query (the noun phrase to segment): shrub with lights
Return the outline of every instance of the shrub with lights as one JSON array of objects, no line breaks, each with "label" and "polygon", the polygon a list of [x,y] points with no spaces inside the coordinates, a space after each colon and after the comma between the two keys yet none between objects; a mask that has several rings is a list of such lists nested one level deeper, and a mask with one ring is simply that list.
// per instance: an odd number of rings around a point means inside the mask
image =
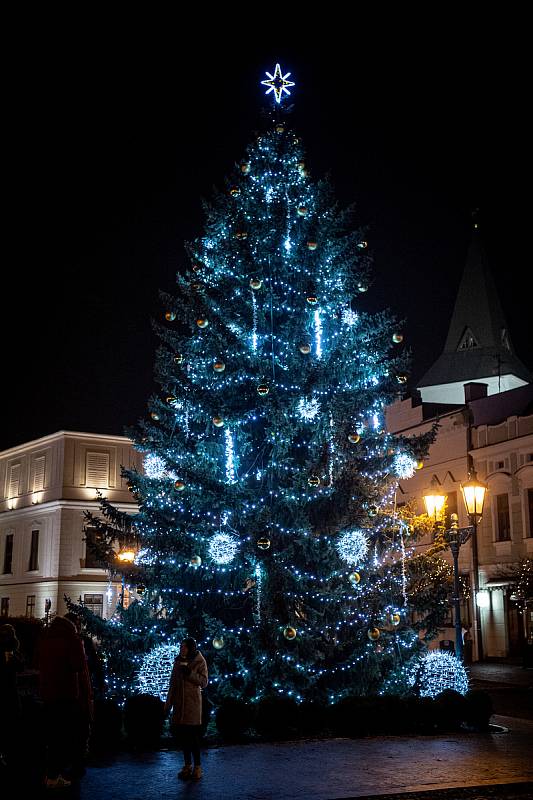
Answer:
[{"label": "shrub with lights", "polygon": [[[386,433],[384,412],[406,381],[407,360],[398,323],[388,312],[368,313],[361,299],[370,286],[371,259],[366,233],[355,224],[353,211],[338,208],[328,181],[311,179],[301,142],[279,110],[266,130],[254,140],[226,184],[207,207],[204,235],[186,246],[190,264],[177,273],[176,294],[163,294],[155,375],[160,388],[134,435],[136,447],[144,453],[144,470],[125,472],[140,511],[133,521],[140,549],[135,563],[145,590],[138,602],[150,615],[135,627],[136,643],[146,629],[150,647],[174,646],[184,631],[196,638],[209,664],[212,691],[218,696],[257,700],[270,695],[332,702],[343,695],[376,692],[424,647],[419,631],[430,639],[446,610],[445,594],[428,559],[424,574],[428,591],[418,592],[420,564],[414,569],[410,558],[414,535],[395,510],[397,484],[412,475],[434,434],[405,439]],[[138,648],[131,656],[146,692],[145,675],[158,675],[153,694],[161,694],[160,671]],[[127,621],[121,613],[110,625],[126,634]],[[99,528],[111,540],[117,517]],[[111,687],[114,681],[112,648],[108,647]],[[409,624],[413,607],[417,612],[416,627]]]}]

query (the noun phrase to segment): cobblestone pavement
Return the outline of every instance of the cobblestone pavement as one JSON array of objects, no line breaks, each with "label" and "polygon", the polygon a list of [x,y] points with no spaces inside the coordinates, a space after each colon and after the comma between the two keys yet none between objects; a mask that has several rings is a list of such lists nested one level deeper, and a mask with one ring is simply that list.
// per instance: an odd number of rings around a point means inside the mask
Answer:
[{"label": "cobblestone pavement", "polygon": [[447,800],[466,797],[459,787],[478,787],[478,793],[469,794],[471,798],[509,798],[516,797],[533,799],[533,792],[503,788],[489,795],[490,785],[521,783],[533,780],[533,725],[524,722],[523,729],[502,733],[433,737],[348,739],[226,746],[209,749],[204,756],[204,779],[198,783],[181,783],[175,776],[181,765],[180,754],[172,750],[141,754],[122,754],[89,767],[76,795],[81,800],[176,800],[183,798],[199,800],[330,800],[402,793],[402,799],[430,790],[440,790],[432,798],[446,797],[442,790],[455,787],[455,793],[447,794]]},{"label": "cobblestone pavement", "polygon": [[506,663],[490,662],[474,663],[467,668],[472,682],[476,685],[482,686],[488,682],[504,686],[510,685],[533,689],[533,668],[524,669],[519,665]]}]

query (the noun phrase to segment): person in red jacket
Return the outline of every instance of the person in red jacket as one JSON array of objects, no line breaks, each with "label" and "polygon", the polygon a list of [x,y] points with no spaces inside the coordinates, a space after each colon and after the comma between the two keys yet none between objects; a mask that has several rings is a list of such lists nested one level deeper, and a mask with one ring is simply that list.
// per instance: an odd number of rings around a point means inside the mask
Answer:
[{"label": "person in red jacket", "polygon": [[43,634],[39,647],[40,693],[44,704],[47,727],[47,763],[45,785],[50,788],[60,788],[70,785],[71,781],[64,775],[70,773],[71,777],[80,777],[83,773],[83,763],[92,711],[92,694],[86,656],[82,642],[73,623],[67,619],[57,616]]}]

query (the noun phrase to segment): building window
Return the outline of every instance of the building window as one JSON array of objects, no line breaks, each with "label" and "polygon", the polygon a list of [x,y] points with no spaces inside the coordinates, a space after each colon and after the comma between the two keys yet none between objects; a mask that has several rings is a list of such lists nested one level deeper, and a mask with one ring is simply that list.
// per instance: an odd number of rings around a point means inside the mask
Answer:
[{"label": "building window", "polygon": [[497,541],[506,541],[511,539],[509,504],[509,499],[508,494],[501,494],[496,496],[496,537]]},{"label": "building window", "polygon": [[533,488],[529,488],[527,491],[527,497],[529,517],[529,537],[533,537]]},{"label": "building window", "polygon": [[5,618],[9,616],[9,597],[2,597],[0,601],[0,617]]},{"label": "building window", "polygon": [[31,544],[28,571],[34,571],[38,570],[38,561],[39,539],[39,530],[33,530],[31,534]]},{"label": "building window", "polygon": [[3,574],[10,574],[12,571],[13,542],[14,538],[14,534],[7,534],[5,539],[4,556],[3,570]]},{"label": "building window", "polygon": [[8,499],[15,498],[19,496],[20,492],[20,480],[21,464],[14,464],[9,467],[8,478],[7,495]]},{"label": "building window", "polygon": [[86,486],[97,488],[109,488],[109,453],[87,452],[86,457]]},{"label": "building window", "polygon": [[31,595],[27,596],[26,607],[26,617],[35,617],[35,607],[36,595]]},{"label": "building window", "polygon": [[33,492],[41,491],[44,490],[45,468],[45,456],[41,456],[34,459],[33,464]]},{"label": "building window", "polygon": [[458,347],[458,350],[467,350],[479,347],[478,346],[478,343],[473,333],[470,328],[466,328],[464,332]]},{"label": "building window", "polygon": [[85,568],[90,569],[105,569],[106,565],[98,559],[91,545],[95,545],[99,543],[103,542],[103,535],[95,528],[88,527],[84,529],[86,545]]},{"label": "building window", "polygon": [[497,462],[496,463],[496,469],[501,470],[503,470],[505,465],[504,461],[499,461]]},{"label": "building window", "polygon": [[83,602],[86,608],[92,611],[96,616],[103,617],[103,594],[84,594]]}]

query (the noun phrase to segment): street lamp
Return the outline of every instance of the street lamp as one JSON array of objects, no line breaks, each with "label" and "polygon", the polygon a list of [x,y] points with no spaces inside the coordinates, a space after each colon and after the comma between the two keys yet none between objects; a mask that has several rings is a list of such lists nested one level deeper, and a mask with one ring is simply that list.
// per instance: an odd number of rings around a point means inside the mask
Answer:
[{"label": "street lamp", "polygon": [[433,478],[430,485],[425,491],[423,495],[423,499],[428,517],[433,518],[435,525],[440,517],[446,501],[446,495],[440,490],[440,486],[435,476]]},{"label": "street lamp", "polygon": [[122,545],[116,556],[117,559],[123,567],[121,571],[121,591],[120,604],[124,609],[125,579],[125,572],[134,562],[136,555],[136,550],[130,545]]},{"label": "street lamp", "polygon": [[[477,534],[477,527],[482,518],[485,496],[488,489],[487,485],[478,479],[472,463],[467,480],[461,485],[461,489],[467,513],[473,530],[472,539],[473,591],[474,598],[477,598],[479,593],[479,580]],[[481,614],[479,608],[474,607],[474,611],[476,626],[477,651],[479,660],[483,660],[483,652],[481,622]]]}]

